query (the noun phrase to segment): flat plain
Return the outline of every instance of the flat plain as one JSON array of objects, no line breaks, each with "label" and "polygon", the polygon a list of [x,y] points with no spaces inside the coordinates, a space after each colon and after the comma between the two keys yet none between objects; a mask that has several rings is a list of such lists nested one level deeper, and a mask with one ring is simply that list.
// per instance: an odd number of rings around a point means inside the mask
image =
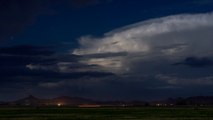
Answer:
[{"label": "flat plain", "polygon": [[205,107],[200,108],[188,107],[169,107],[171,108],[163,107],[139,107],[115,108],[117,107],[109,108],[70,108],[66,107],[54,108],[36,108],[32,107],[24,108],[11,108],[1,107],[0,110],[0,120],[213,120],[213,107]]}]

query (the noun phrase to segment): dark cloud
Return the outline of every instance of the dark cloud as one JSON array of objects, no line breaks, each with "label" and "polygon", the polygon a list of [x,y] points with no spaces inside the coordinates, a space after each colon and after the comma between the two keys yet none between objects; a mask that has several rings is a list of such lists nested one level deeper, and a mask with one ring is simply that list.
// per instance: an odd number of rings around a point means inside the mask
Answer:
[{"label": "dark cloud", "polygon": [[200,57],[202,58],[194,57],[189,57],[184,60],[184,61],[173,64],[176,65],[186,65],[192,67],[208,67],[213,65],[213,61],[210,59],[206,57]]},{"label": "dark cloud", "polygon": [[42,74],[48,74],[47,71],[32,71],[27,68],[26,69],[26,65],[31,64],[53,64],[57,61],[56,59],[52,57],[55,53],[53,50],[47,47],[34,46],[26,45],[22,45],[24,46],[20,46],[8,47],[0,48],[0,77],[1,81],[4,81],[10,79],[14,77],[21,76],[34,76]]},{"label": "dark cloud", "polygon": [[52,49],[52,48],[36,46],[24,45],[22,46],[18,46],[8,47],[0,48],[0,62],[1,68],[3,67],[7,67],[4,69],[10,69],[14,68],[18,66],[23,66],[23,67],[27,65],[28,64],[35,64],[39,63],[46,64],[50,64],[55,63],[56,59],[52,57],[55,53]]},{"label": "dark cloud", "polygon": [[[87,77],[88,78],[100,78],[108,76],[113,76],[115,75],[111,73],[101,72],[82,72],[64,73],[56,72],[52,71],[38,70],[31,70],[21,67],[15,67],[17,68],[1,70],[0,74],[1,82],[2,82],[23,81],[24,83],[25,79],[25,78],[29,78],[33,81],[36,82],[48,80],[52,81],[52,80],[56,79],[60,80],[67,79],[73,80]],[[20,79],[18,79],[18,77],[23,77]],[[15,83],[10,83],[13,84]],[[9,80],[11,81],[8,81]]]},{"label": "dark cloud", "polygon": [[45,79],[51,79],[49,78],[56,79],[62,79],[88,77],[102,77],[112,75],[114,74],[110,73],[109,73],[97,71],[89,71],[85,70],[81,71],[76,71],[79,69],[90,69],[95,67],[97,66],[91,65],[86,65],[79,63],[78,62],[79,56],[69,54],[57,53],[50,48],[48,47],[33,46],[27,45],[28,46],[23,45],[25,46],[19,46],[0,48],[0,80],[5,80],[13,78],[18,76],[31,77],[41,77]]},{"label": "dark cloud", "polygon": [[54,51],[50,50],[52,48],[44,47],[37,46],[25,45],[19,45],[21,46],[16,46],[10,47],[0,48],[0,55],[24,55],[28,56],[43,55],[48,55],[46,56],[54,54]]},{"label": "dark cloud", "polygon": [[107,52],[109,53],[101,53],[93,54],[85,55],[82,57],[91,58],[102,58],[115,57],[126,56],[129,54],[126,52],[121,52],[113,53]]}]

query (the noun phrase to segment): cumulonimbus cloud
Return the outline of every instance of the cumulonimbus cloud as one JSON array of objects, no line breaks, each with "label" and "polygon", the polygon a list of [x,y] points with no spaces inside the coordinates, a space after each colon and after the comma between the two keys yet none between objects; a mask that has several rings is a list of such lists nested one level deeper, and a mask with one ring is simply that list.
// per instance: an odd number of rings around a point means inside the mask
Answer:
[{"label": "cumulonimbus cloud", "polygon": [[91,58],[86,58],[80,61],[87,64],[92,64],[99,65],[106,69],[113,71],[128,71],[132,64],[136,61],[140,61],[165,59],[174,61],[185,57],[192,56],[204,57],[213,55],[213,47],[212,49],[213,42],[212,37],[213,39],[213,13],[206,13],[202,14],[185,14],[169,16],[140,22],[138,23],[114,30],[108,33],[104,34],[104,36],[100,38],[89,36],[84,36],[79,39],[80,47],[76,49],[71,53],[73,54],[85,56],[97,54],[101,54],[112,53],[119,53],[123,52],[128,53],[124,56],[117,56],[98,58],[97,57]]}]

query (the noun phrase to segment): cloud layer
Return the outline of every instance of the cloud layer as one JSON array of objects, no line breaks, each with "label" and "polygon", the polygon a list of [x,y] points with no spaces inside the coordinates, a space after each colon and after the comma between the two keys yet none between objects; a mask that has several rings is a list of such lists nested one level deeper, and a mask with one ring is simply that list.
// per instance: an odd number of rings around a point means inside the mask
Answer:
[{"label": "cloud layer", "polygon": [[88,97],[95,97],[105,99],[138,99],[159,98],[166,97],[203,94],[204,95],[213,93],[212,84],[213,86],[213,47],[212,49],[213,41],[213,13],[207,13],[203,14],[187,14],[177,15],[144,21],[129,26],[114,30],[105,34],[101,37],[84,36],[79,39],[80,47],[68,53],[56,52],[52,47],[30,46],[29,45],[0,48],[0,78],[1,84],[0,88],[1,94],[7,95],[18,94],[38,94],[42,93],[44,96],[49,95],[59,95],[64,94]]},{"label": "cloud layer", "polygon": [[[109,71],[120,72],[129,72],[136,65],[141,65],[140,62],[153,61],[157,61],[166,60],[170,62],[177,62],[188,57],[193,57],[191,56],[200,57],[212,57],[213,53],[213,47],[212,49],[213,39],[212,41],[213,35],[213,13],[206,13],[204,14],[184,14],[171,16],[144,21],[115,30],[105,34],[103,37],[98,38],[90,36],[84,36],[79,39],[80,48],[74,50],[72,54],[87,56],[93,55],[93,56],[102,54],[102,58],[92,57],[85,57],[81,62],[91,65],[97,65],[102,66],[102,68]],[[117,56],[109,56],[105,57],[106,54],[118,54]],[[118,53],[127,53],[121,57]]]}]

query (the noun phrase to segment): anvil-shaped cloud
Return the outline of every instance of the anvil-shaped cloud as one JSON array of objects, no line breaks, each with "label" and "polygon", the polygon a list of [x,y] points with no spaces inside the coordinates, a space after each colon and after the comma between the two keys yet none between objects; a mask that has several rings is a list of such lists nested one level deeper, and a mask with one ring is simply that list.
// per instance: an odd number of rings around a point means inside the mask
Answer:
[{"label": "anvil-shaped cloud", "polygon": [[204,14],[186,14],[176,15],[144,21],[135,24],[111,31],[111,32],[104,34],[104,36],[98,38],[90,36],[84,36],[79,39],[80,48],[74,50],[71,54],[86,56],[80,61],[90,65],[97,65],[101,66],[105,70],[112,71],[116,73],[130,71],[134,70],[134,66],[142,62],[159,61],[163,60],[169,61],[172,63],[177,62],[191,56],[202,57],[211,57],[213,54],[213,33],[213,13],[206,13]]}]

